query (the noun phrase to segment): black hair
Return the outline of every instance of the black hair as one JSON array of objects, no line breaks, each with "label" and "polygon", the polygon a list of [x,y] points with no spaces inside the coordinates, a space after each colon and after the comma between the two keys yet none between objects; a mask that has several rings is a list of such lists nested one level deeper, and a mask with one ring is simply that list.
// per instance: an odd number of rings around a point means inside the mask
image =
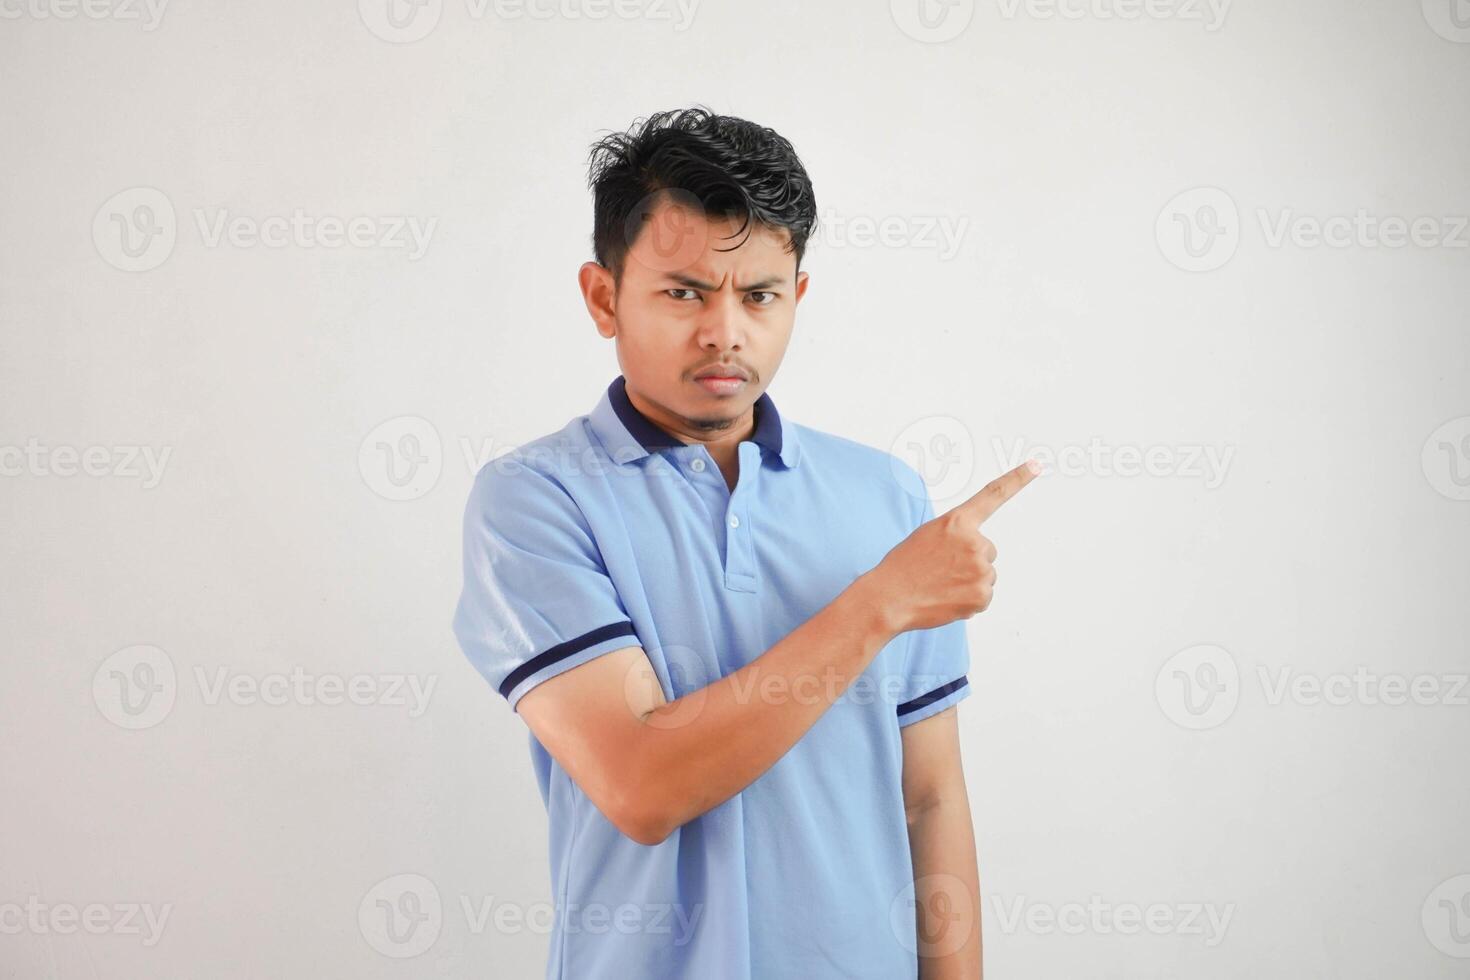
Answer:
[{"label": "black hair", "polygon": [[589,156],[589,184],[594,196],[594,226],[592,241],[595,259],[620,283],[624,260],[652,203],[667,195],[702,208],[705,216],[738,217],[745,232],[752,218],[769,227],[786,229],[791,239],[785,250],[795,253],[798,270],[816,220],[816,204],[810,179],[790,142],[770,128],[698,107],[650,114],[624,133],[612,133],[593,144]]}]

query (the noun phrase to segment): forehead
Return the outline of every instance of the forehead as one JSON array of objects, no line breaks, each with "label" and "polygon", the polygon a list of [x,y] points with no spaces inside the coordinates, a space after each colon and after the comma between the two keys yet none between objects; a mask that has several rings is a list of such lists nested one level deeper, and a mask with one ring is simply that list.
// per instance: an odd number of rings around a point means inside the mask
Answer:
[{"label": "forehead", "polygon": [[788,229],[768,226],[750,217],[743,230],[741,217],[709,215],[691,195],[661,194],[629,216],[628,233],[632,241],[625,267],[625,276],[637,278],[660,278],[677,273],[718,280],[727,272],[788,276],[796,256],[787,250],[791,239]]}]

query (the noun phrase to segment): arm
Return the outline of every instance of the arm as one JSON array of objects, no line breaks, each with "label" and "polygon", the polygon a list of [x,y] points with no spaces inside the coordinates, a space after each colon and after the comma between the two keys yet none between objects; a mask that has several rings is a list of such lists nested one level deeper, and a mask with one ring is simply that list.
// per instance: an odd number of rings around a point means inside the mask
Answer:
[{"label": "arm", "polygon": [[979,980],[982,976],[982,946],[979,879],[971,814],[961,761],[956,710],[952,707],[902,730],[903,760],[902,782],[913,866],[920,980]]},{"label": "arm", "polygon": [[[605,653],[535,685],[515,705],[539,741],[613,824],[633,840],[650,845],[660,843],[675,829],[733,797],[783,756],[867,667],[880,649],[899,633],[945,624],[987,609],[993,592],[995,547],[977,531],[978,525],[1036,474],[1024,466],[1012,470],[945,515],[925,522],[829,604],[744,668],[668,703],[642,648],[632,646]],[[611,608],[596,620],[611,621]]]},{"label": "arm", "polygon": [[673,830],[733,797],[781,759],[866,668],[880,649],[901,631],[884,600],[883,581],[871,571],[855,581],[832,602],[745,667],[675,701],[667,702],[643,650],[633,646],[598,658],[536,686],[516,706],[536,736],[608,818],[632,839],[651,846],[665,839]]}]

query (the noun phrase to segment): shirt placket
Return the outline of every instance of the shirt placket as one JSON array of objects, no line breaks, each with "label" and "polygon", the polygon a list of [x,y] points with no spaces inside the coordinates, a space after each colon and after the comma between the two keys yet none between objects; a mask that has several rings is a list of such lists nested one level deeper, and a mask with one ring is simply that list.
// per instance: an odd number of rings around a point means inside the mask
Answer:
[{"label": "shirt placket", "polygon": [[755,443],[747,441],[739,444],[739,475],[736,486],[726,503],[724,556],[725,584],[728,590],[752,593],[756,591],[756,577],[754,539],[755,528],[750,517],[750,501],[754,499],[760,471],[760,447]]},{"label": "shirt placket", "polygon": [[694,456],[688,463],[691,484],[709,506],[710,515],[716,525],[714,530],[721,552],[725,589],[732,591],[751,593],[757,592],[756,583],[754,528],[750,512],[750,502],[755,498],[761,460],[759,445],[747,441],[738,445],[739,475],[733,492],[727,486],[721,473],[702,446],[693,450]]}]

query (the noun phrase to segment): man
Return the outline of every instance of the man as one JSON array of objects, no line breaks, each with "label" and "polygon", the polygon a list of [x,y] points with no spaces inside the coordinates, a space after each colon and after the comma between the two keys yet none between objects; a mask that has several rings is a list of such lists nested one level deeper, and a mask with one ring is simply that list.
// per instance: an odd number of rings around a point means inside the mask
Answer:
[{"label": "man", "polygon": [[809,276],[798,267],[816,215],[810,180],[789,143],[771,130],[699,108],[656,115],[592,148],[595,261],[582,265],[578,282],[599,334],[613,340],[621,370],[589,413],[487,465],[478,475],[464,517],[464,586],[453,625],[467,657],[529,725],[531,755],[550,822],[551,877],[557,911],[546,973],[548,980],[782,980],[980,977],[981,957],[978,874],[954,706],[969,694],[965,619],[990,604],[995,549],[978,525],[1036,474],[1022,465],[937,520],[920,474],[892,455],[780,416],[767,390],[783,357]]}]

